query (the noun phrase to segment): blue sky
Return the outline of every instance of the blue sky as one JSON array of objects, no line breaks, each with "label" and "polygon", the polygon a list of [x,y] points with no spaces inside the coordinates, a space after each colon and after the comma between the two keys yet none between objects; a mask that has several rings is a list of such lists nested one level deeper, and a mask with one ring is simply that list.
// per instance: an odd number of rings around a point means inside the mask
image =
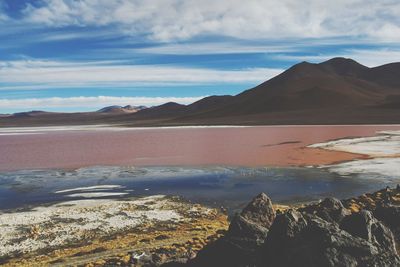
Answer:
[{"label": "blue sky", "polygon": [[311,0],[283,0],[279,1],[265,0],[156,0],[0,0],[0,114],[31,110],[76,111],[94,110],[107,105],[155,105],[170,101],[189,103],[205,96],[217,94],[236,94],[270,78],[292,65],[302,61],[320,62],[335,56],[350,57],[370,67],[400,60],[400,2],[396,0],[371,1],[367,0],[339,0],[335,1]]}]

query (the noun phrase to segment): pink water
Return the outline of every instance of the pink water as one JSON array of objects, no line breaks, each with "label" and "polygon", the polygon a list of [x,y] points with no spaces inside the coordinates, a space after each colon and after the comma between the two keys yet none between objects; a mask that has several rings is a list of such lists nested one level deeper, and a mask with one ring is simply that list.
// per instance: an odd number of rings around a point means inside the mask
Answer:
[{"label": "pink water", "polygon": [[31,135],[0,135],[0,170],[38,169],[53,168],[74,168],[97,165],[133,165],[137,166],[156,165],[225,165],[248,166],[296,166],[325,164],[352,159],[363,156],[346,153],[325,151],[318,149],[304,148],[310,144],[352,136],[370,136],[381,130],[399,130],[400,126],[269,126],[236,128],[168,128],[130,129],[118,131],[69,131],[49,132]]}]

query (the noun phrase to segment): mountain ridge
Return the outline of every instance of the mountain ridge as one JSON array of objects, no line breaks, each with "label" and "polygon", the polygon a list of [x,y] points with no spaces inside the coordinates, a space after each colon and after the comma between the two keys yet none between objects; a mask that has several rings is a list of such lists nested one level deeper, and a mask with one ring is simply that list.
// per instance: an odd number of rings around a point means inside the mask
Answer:
[{"label": "mountain ridge", "polygon": [[[184,105],[171,102],[161,105],[132,112],[104,112],[108,114],[77,113],[62,115],[70,118],[70,123],[79,122],[79,114],[84,118],[83,123],[116,123],[134,126],[185,125],[252,124],[342,124],[389,123],[400,123],[400,63],[391,63],[371,68],[363,65],[351,59],[338,57],[319,63],[302,62],[294,65],[278,75],[252,88],[246,90],[236,95],[210,96],[188,105]],[[19,125],[40,124],[40,116],[35,115],[35,119],[17,118],[14,123],[10,117],[0,117],[0,125]],[[54,124],[53,120],[49,119],[42,124]]]}]

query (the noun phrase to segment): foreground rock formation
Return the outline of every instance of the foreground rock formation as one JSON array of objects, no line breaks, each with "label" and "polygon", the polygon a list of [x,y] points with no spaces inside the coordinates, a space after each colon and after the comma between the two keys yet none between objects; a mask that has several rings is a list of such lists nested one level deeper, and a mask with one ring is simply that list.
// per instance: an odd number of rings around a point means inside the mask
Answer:
[{"label": "foreground rock formation", "polygon": [[164,266],[217,267],[224,267],[307,266],[400,266],[400,258],[397,250],[400,230],[400,187],[394,189],[385,189],[374,193],[343,201],[333,198],[328,198],[318,203],[295,209],[275,212],[270,199],[264,193],[258,196],[239,214],[234,217],[227,233],[221,238],[202,249],[194,259],[189,260],[186,264],[178,263],[171,263]]},{"label": "foreground rock formation", "polygon": [[[263,193],[255,197],[240,213],[233,216],[228,229],[225,216],[216,210],[185,202],[176,198],[157,196],[128,200],[97,202],[95,206],[91,201],[70,202],[17,213],[2,214],[0,222],[9,226],[0,235],[3,249],[1,263],[7,266],[40,266],[44,265],[61,266],[69,265],[84,266],[96,266],[175,267],[179,266],[192,267],[225,267],[348,266],[400,266],[399,248],[400,234],[400,187],[393,189],[388,188],[355,198],[343,200],[328,198],[318,203],[290,209],[279,209],[273,205],[269,197]],[[114,226],[103,230],[94,225],[97,219]],[[15,245],[25,244],[21,240],[29,241],[30,246],[22,248]],[[54,244],[44,251],[39,244]],[[54,243],[62,237],[66,238],[62,245]],[[47,216],[38,216],[47,210]],[[51,238],[58,235],[56,239]]]}]

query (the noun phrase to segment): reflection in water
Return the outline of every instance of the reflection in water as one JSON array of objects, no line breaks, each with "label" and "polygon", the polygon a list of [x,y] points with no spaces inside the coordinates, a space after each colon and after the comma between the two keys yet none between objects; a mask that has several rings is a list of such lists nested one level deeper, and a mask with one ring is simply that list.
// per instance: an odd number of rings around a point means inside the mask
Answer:
[{"label": "reflection in water", "polygon": [[[339,198],[343,198],[382,188],[382,179],[377,179],[372,175],[365,174],[361,176],[341,176],[329,172],[323,169],[309,168],[266,168],[216,167],[193,168],[187,167],[122,167],[107,166],[99,167],[83,168],[71,171],[53,170],[20,171],[0,173],[0,209],[6,209],[47,203],[89,197],[115,197],[152,195],[156,194],[179,195],[189,200],[215,206],[225,206],[231,211],[240,208],[254,196],[261,192],[265,192],[277,203],[289,203],[316,200],[326,196],[335,196]],[[386,185],[392,185],[399,181],[386,179]]]}]

